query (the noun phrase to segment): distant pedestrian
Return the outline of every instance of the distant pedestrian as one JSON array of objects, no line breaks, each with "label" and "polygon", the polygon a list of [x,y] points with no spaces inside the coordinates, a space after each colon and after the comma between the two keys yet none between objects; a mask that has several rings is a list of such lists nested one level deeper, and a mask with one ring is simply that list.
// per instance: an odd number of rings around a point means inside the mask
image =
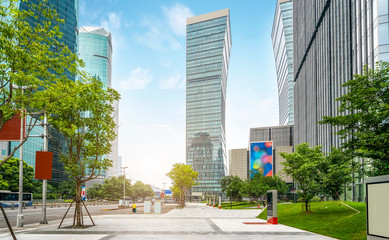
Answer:
[{"label": "distant pedestrian", "polygon": [[137,208],[135,201],[132,205],[132,212],[135,214],[137,211],[136,206]]},{"label": "distant pedestrian", "polygon": [[266,205],[266,200],[264,198],[263,202],[263,206],[265,209]]}]

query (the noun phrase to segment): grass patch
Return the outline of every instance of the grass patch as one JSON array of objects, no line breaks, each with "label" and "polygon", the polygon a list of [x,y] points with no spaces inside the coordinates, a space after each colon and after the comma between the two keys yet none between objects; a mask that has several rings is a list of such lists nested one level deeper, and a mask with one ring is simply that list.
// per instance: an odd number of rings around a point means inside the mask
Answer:
[{"label": "grass patch", "polygon": [[[247,202],[232,202],[232,209],[245,209],[249,208],[258,207],[258,204]],[[231,209],[231,202],[225,202],[221,204],[221,205],[223,209]]]},{"label": "grass patch", "polygon": [[[302,211],[302,203],[286,204],[277,204],[278,212],[278,222],[282,224],[316,233],[343,240],[353,240],[366,239],[366,204],[358,202],[345,202],[345,203],[361,212],[357,215],[356,212],[344,205],[337,202],[316,202],[310,203],[311,207],[311,212]],[[266,219],[267,217],[267,211],[263,211],[257,218]]]}]

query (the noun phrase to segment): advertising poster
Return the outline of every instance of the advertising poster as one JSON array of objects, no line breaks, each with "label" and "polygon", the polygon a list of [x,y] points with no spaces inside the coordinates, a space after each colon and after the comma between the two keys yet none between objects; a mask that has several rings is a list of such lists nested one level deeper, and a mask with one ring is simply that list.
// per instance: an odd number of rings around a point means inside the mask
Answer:
[{"label": "advertising poster", "polygon": [[86,199],[86,195],[85,186],[82,186],[81,191],[82,202],[83,201],[87,200]]},{"label": "advertising poster", "polygon": [[251,170],[255,170],[257,171],[265,176],[272,176],[273,164],[273,153],[272,142],[268,141],[270,142],[256,142],[250,143],[250,172]]}]

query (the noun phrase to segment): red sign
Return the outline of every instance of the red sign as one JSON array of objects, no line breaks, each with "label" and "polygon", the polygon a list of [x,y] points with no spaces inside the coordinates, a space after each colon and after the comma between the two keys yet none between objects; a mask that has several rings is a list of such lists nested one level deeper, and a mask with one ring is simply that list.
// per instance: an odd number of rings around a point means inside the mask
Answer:
[{"label": "red sign", "polygon": [[35,179],[39,179],[41,180],[46,179],[51,180],[52,178],[52,168],[53,156],[53,152],[37,151],[36,153],[35,172]]},{"label": "red sign", "polygon": [[164,193],[162,191],[161,196],[161,198],[164,198]]},{"label": "red sign", "polygon": [[[21,118],[19,113],[18,112],[15,116],[5,123],[3,127],[0,132],[0,141],[20,141],[20,132],[21,122]],[[24,137],[26,133],[26,123],[25,119],[26,119],[24,116]]]}]

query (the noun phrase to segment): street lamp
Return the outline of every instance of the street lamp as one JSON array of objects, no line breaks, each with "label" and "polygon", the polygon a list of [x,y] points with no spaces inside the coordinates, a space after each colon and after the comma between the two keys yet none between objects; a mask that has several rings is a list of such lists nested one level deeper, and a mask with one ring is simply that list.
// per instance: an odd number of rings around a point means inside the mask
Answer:
[{"label": "street lamp", "polygon": [[[19,166],[19,185],[18,204],[17,225],[17,227],[23,227],[23,212],[22,208],[23,200],[23,145],[22,143],[19,150],[20,154],[19,159],[20,157]],[[21,119],[20,138],[20,142],[21,144],[24,139],[24,117],[23,115]],[[13,90],[14,89],[21,89],[22,91],[22,95],[24,94],[24,90],[29,88],[27,87],[29,86],[22,86],[12,85]],[[21,115],[22,115],[24,110],[22,105],[21,111]]]},{"label": "street lamp", "polygon": [[123,206],[125,206],[125,169],[129,168],[127,167],[121,167],[122,170],[123,168]]}]

